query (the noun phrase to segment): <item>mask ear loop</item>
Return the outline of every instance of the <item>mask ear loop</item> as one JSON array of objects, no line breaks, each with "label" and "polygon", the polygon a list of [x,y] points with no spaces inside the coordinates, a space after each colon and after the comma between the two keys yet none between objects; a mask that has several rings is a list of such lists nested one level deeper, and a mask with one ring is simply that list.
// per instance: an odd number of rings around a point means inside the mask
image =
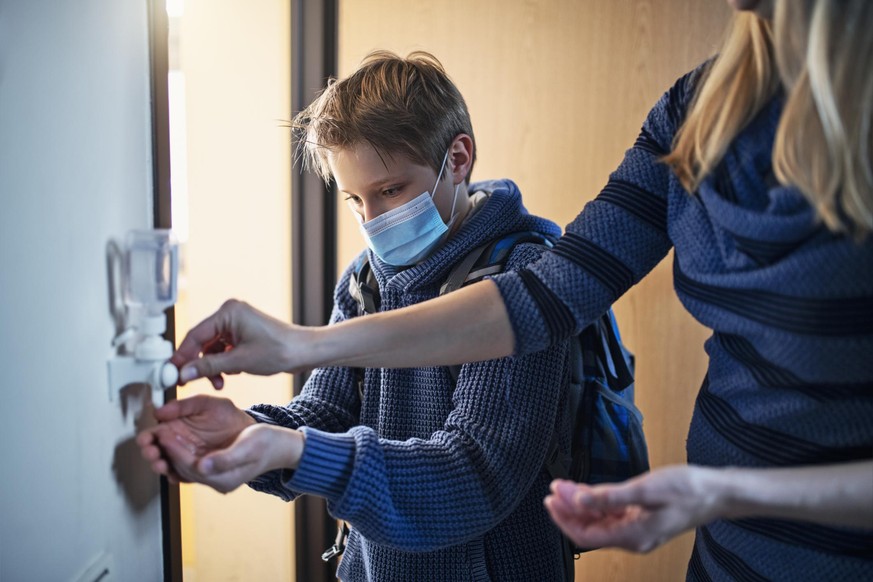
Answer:
[{"label": "mask ear loop", "polygon": [[458,190],[460,186],[460,183],[455,187],[453,199],[453,204],[450,213],[450,223],[454,218],[454,211],[456,204]]},{"label": "mask ear loop", "polygon": [[[435,184],[431,194],[431,199],[433,199],[435,195],[436,189],[441,178],[443,172],[445,168],[449,150],[447,150],[442,163],[441,168],[439,173]],[[460,182],[454,189],[453,202],[448,223],[448,225],[451,225],[455,217],[454,214],[454,210],[456,206],[457,196],[458,190],[460,186]]]},{"label": "mask ear loop", "polygon": [[431,199],[433,199],[435,195],[436,189],[440,180],[445,167],[449,151],[447,150],[441,165],[441,167],[436,180],[434,186],[431,191]]}]

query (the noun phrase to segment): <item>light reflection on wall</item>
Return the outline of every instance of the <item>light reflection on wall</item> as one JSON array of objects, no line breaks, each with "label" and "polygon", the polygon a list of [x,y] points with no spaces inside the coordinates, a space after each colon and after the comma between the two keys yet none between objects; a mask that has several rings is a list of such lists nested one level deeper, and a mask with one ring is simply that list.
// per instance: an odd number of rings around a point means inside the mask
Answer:
[{"label": "light reflection on wall", "polygon": [[[274,0],[166,0],[169,23],[169,66],[170,148],[173,227],[180,240],[179,298],[176,308],[176,340],[229,297],[242,298],[277,317],[290,321],[290,136],[280,120],[290,119],[290,17],[288,3]],[[202,485],[180,486],[183,576],[184,581],[293,580],[293,506],[245,487],[223,496]],[[267,378],[240,376],[229,377],[222,395],[242,409],[256,402],[285,403],[291,398],[291,377],[283,375]],[[214,392],[206,382],[197,382],[179,389],[179,398]]]}]

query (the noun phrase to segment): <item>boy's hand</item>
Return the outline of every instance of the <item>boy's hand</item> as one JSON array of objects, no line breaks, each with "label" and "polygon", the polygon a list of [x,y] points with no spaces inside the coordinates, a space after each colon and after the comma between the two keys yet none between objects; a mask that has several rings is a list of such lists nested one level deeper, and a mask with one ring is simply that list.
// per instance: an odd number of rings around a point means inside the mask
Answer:
[{"label": "boy's hand", "polygon": [[185,465],[186,460],[171,457],[162,445],[169,439],[186,448],[192,457],[198,459],[209,453],[222,449],[230,445],[245,428],[256,423],[253,418],[226,399],[203,395],[193,397],[172,401],[155,410],[155,418],[159,421],[158,425],[142,431],[136,439],[143,457],[150,462],[154,472],[166,475],[172,483],[188,479],[183,476],[191,471]]},{"label": "boy's hand", "polygon": [[197,455],[197,448],[171,430],[162,430],[160,424],[155,434],[159,445],[171,462],[181,480],[205,484],[222,493],[227,493],[271,470],[284,468],[295,469],[301,456],[304,441],[302,432],[266,424],[254,424],[243,429],[228,447],[210,452],[204,456]]}]

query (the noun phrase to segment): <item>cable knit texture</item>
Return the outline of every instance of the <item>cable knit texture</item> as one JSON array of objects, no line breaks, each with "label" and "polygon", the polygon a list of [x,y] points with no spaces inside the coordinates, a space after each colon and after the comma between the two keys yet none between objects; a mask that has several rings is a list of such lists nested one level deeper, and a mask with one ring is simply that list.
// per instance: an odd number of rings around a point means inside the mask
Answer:
[{"label": "cable knit texture", "polygon": [[[714,331],[705,346],[710,358],[708,372],[698,396],[687,442],[688,461],[699,465],[765,467],[831,463],[873,458],[873,236],[859,244],[825,230],[800,192],[777,184],[771,169],[771,153],[783,99],[776,96],[735,140],[718,168],[692,196],[685,191],[669,168],[658,161],[668,150],[691,97],[700,68],[679,80],[660,100],[646,119],[638,139],[599,196],[569,225],[554,250],[520,273],[508,273],[495,278],[510,314],[519,354],[541,349],[588,324],[675,248],[674,283],[680,300],[694,317]],[[873,531],[848,530],[780,520],[750,519],[718,522],[699,528],[688,572],[688,580],[873,580]]]},{"label": "cable knit texture", "polygon": [[[464,365],[454,388],[447,368],[367,369],[362,403],[351,368],[316,369],[299,396],[285,407],[258,405],[251,412],[258,420],[305,430],[306,444],[298,470],[264,474],[249,485],[289,500],[304,492],[326,497],[331,515],[348,521],[353,528],[337,575],[344,581],[377,580],[493,580],[497,581],[564,580],[560,531],[550,522],[542,503],[551,481],[543,466],[548,446],[557,426],[563,451],[569,450],[569,420],[563,411],[567,342],[559,342],[553,347],[527,355]],[[487,201],[457,233],[422,263],[400,271],[369,255],[379,285],[382,311],[408,306],[435,297],[451,269],[472,249],[506,233],[529,229],[560,236],[557,225],[526,213],[516,186],[508,180],[474,184],[470,189],[491,192]],[[357,316],[357,304],[348,293],[351,265],[336,286],[332,323]],[[513,250],[506,268],[521,268],[539,258],[542,247],[523,243]]]}]

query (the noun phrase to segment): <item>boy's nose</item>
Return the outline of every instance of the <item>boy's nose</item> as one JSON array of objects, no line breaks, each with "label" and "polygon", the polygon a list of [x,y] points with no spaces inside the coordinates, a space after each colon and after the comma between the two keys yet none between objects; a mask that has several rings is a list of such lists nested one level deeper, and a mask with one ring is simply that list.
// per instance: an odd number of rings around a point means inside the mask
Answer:
[{"label": "boy's nose", "polygon": [[364,204],[363,209],[362,208],[363,213],[364,221],[367,222],[379,216],[384,213],[388,209],[378,204]]}]

